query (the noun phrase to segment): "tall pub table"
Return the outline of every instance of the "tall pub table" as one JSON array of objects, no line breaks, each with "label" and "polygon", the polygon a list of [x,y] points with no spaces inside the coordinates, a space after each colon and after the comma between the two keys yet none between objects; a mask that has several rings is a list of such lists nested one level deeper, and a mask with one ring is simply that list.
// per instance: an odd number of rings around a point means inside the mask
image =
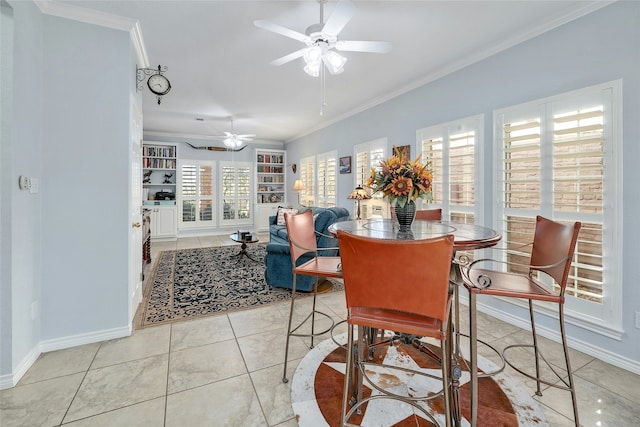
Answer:
[{"label": "tall pub table", "polygon": [[458,289],[461,282],[459,263],[454,262],[457,251],[467,251],[486,248],[494,246],[500,241],[501,235],[491,228],[477,225],[454,221],[438,221],[414,220],[410,231],[400,231],[398,223],[394,220],[388,219],[372,219],[368,220],[353,220],[334,223],[328,229],[331,234],[336,235],[338,230],[365,237],[392,240],[417,240],[428,239],[449,234],[454,235],[454,253],[452,262],[453,274],[456,284],[452,285],[451,291],[454,296],[455,317],[453,321],[456,334],[452,358],[452,414],[454,425],[460,426],[462,417],[459,396],[459,379],[461,375],[461,370],[454,355],[459,353],[459,333],[460,329],[459,310],[459,296]]}]

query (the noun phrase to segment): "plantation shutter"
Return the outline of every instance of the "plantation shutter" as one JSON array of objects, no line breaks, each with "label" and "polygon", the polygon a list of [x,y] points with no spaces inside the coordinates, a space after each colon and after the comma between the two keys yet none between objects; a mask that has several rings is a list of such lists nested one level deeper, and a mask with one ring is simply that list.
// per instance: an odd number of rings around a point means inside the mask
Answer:
[{"label": "plantation shutter", "polygon": [[252,223],[252,219],[250,206],[251,196],[251,167],[250,163],[244,162],[221,162],[221,175],[220,180],[222,200],[220,206],[220,223],[222,226],[229,225],[243,225]]},{"label": "plantation shutter", "polygon": [[[354,148],[355,167],[353,168],[354,172],[354,187],[361,185],[366,188],[367,183],[371,173],[371,168],[380,169],[380,162],[386,159],[386,151],[387,141],[386,138],[356,145]],[[373,216],[388,216],[389,207],[387,202],[383,197],[382,193],[373,193],[371,200],[361,201],[361,218],[369,218]]]},{"label": "plantation shutter", "polygon": [[[565,294],[601,304],[603,297],[603,262],[604,148],[603,141],[604,115],[602,103],[580,97],[531,107],[529,111],[506,111],[501,115],[502,139],[503,235],[509,249],[531,242],[535,227],[535,218],[537,214],[564,222],[582,221],[582,225]],[[507,257],[509,261],[527,264],[530,256],[530,247],[526,250],[510,250]]]},{"label": "plantation shutter", "polygon": [[315,186],[315,156],[304,158],[300,160],[300,179],[303,183],[305,189],[300,191],[300,204],[304,206],[315,206],[315,194],[314,190]]},{"label": "plantation shutter", "polygon": [[181,183],[182,205],[182,222],[196,222],[197,182],[197,165],[183,165],[181,169]]},{"label": "plantation shutter", "polygon": [[424,163],[431,162],[431,168],[433,180],[432,185],[432,193],[434,201],[438,205],[443,205],[445,201],[445,194],[443,189],[444,177],[444,163],[443,140],[442,136],[434,138],[429,138],[422,141],[422,162]]},{"label": "plantation shutter", "polygon": [[215,218],[213,207],[214,203],[214,180],[215,162],[199,161],[189,161],[182,164],[180,168],[180,181],[179,204],[181,211],[179,216],[180,220],[180,224],[182,228],[188,228],[210,226],[214,224]]},{"label": "plantation shutter", "polygon": [[317,205],[323,207],[331,207],[336,206],[336,182],[337,160],[337,152],[331,152],[329,153],[321,154],[317,156],[317,185],[318,190]]},{"label": "plantation shutter", "polygon": [[202,222],[211,222],[213,218],[213,169],[209,166],[199,166],[199,184],[198,188],[199,196],[199,220]]},{"label": "plantation shutter", "polygon": [[540,209],[540,186],[541,178],[540,174],[541,160],[540,144],[541,134],[540,117],[533,117],[504,125],[504,162],[503,166],[504,182],[504,209]]},{"label": "plantation shutter", "polygon": [[584,218],[567,288],[567,293],[592,301],[601,302],[603,297],[603,253],[602,249],[603,237],[602,231],[604,196],[604,148],[603,143],[604,115],[603,106],[599,105],[594,107],[579,109],[554,115],[553,132],[553,202],[555,211],[564,212],[593,214],[600,221],[595,221]]},{"label": "plantation shutter", "polygon": [[458,221],[473,224],[476,218],[476,193],[479,187],[480,174],[476,167],[478,138],[484,117],[479,115],[419,130],[417,134],[423,163],[430,163],[430,167],[433,177],[433,204],[428,206],[425,202],[418,206],[422,209],[426,209],[436,206],[443,208],[443,216]]}]

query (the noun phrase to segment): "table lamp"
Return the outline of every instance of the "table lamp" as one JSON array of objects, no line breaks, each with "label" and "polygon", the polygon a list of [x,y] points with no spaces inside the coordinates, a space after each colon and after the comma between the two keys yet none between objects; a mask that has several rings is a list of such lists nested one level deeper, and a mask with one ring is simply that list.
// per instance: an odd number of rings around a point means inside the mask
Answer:
[{"label": "table lamp", "polygon": [[297,191],[298,195],[298,205],[300,205],[300,191],[304,190],[305,188],[304,184],[301,179],[296,179],[298,180],[295,180],[293,188],[294,191]]},{"label": "table lamp", "polygon": [[367,200],[372,198],[367,191],[360,185],[359,185],[349,194],[348,199],[352,199],[357,200],[357,220],[361,219],[360,215],[361,213],[361,200]]}]

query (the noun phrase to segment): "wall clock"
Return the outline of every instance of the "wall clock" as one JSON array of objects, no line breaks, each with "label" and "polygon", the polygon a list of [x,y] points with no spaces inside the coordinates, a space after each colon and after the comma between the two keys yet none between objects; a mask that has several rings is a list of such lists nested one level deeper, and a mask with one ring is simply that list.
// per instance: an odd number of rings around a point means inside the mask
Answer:
[{"label": "wall clock", "polygon": [[142,90],[142,83],[148,75],[147,86],[152,93],[156,96],[159,106],[161,103],[162,96],[168,94],[171,89],[171,85],[169,80],[163,73],[167,71],[167,67],[162,67],[158,65],[157,69],[149,68],[137,68],[137,90]]},{"label": "wall clock", "polygon": [[160,74],[154,74],[149,77],[147,81],[147,85],[151,92],[158,96],[163,96],[167,94],[171,89],[171,85],[168,79],[164,75]]}]

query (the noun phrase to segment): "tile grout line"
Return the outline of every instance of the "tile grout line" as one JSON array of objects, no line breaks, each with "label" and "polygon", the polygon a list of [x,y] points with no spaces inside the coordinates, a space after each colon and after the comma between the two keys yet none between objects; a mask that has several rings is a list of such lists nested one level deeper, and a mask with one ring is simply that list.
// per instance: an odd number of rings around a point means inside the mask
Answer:
[{"label": "tile grout line", "polygon": [[83,377],[78,386],[71,400],[70,401],[68,406],[60,421],[59,425],[63,425],[63,424],[68,413],[79,392],[79,391],[83,384],[92,366],[96,359],[99,352],[103,345],[104,341],[99,343],[99,345],[92,359],[84,373]]}]

